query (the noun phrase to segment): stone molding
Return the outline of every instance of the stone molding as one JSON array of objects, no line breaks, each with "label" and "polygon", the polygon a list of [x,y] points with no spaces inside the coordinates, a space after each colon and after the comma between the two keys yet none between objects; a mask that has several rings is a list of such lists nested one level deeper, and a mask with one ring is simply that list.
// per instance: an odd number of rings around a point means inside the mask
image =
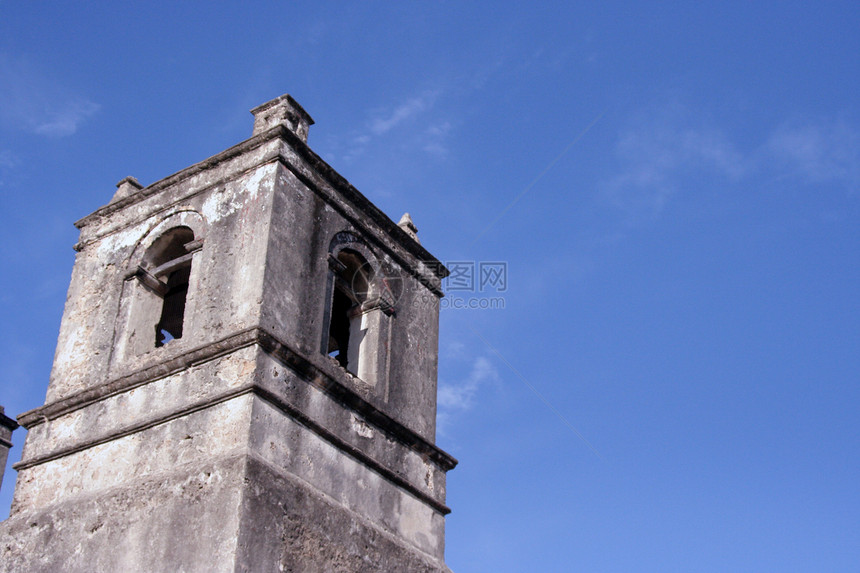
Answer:
[{"label": "stone molding", "polygon": [[[244,330],[215,342],[195,348],[184,354],[115,379],[21,414],[18,419],[22,426],[29,429],[56,418],[135,388],[255,344],[280,363],[289,368],[302,380],[327,394],[341,405],[358,415],[397,442],[433,462],[445,473],[457,465],[457,460],[421,436],[364,399],[346,384],[347,373],[332,367],[330,372],[309,360],[263,329],[254,327]],[[13,468],[22,470],[145,430],[248,393],[265,400],[347,454],[363,463],[393,483],[408,491],[444,515],[451,511],[447,506],[414,486],[408,481],[361,450],[325,428],[299,409],[258,383],[254,382],[184,406],[176,410],[103,436],[16,463]]]},{"label": "stone molding", "polygon": [[[251,151],[275,139],[286,141],[299,157],[305,161],[313,172],[360,211],[366,215],[386,233],[396,239],[397,243],[429,268],[439,280],[448,276],[448,269],[408,233],[385,214],[321,158],[299,137],[282,124],[260,133],[209,158],[143,188],[131,195],[107,204],[74,223],[77,228],[82,229],[105,216],[139,202],[189,178]],[[343,208],[326,195],[307,173],[282,153],[278,152],[265,157],[249,169],[278,160],[312,190],[341,212]],[[101,237],[97,236],[75,246],[77,251],[84,248],[87,244]],[[194,190],[195,195],[218,183]],[[408,270],[413,265],[403,265]],[[390,253],[400,260],[396,253]]]}]

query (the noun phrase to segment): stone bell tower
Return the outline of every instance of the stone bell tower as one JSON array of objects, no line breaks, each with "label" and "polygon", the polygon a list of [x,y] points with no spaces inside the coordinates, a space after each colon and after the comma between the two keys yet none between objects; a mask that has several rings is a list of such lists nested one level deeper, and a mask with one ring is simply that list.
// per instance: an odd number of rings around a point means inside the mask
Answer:
[{"label": "stone bell tower", "polygon": [[120,182],[111,202],[76,223],[81,233],[45,404],[18,417],[27,430],[11,515],[0,527],[0,571],[145,571],[448,572],[444,558],[445,476],[457,461],[435,446],[436,384],[440,282],[448,271],[420,245],[410,218],[397,225],[306,146],[311,117],[287,94],[254,109],[253,137],[225,151],[146,187],[129,177]]}]

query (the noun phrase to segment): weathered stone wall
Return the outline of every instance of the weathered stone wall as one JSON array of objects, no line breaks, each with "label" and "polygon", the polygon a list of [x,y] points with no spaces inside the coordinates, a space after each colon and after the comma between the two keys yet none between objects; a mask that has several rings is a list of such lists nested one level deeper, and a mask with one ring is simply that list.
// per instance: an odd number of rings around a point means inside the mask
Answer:
[{"label": "weathered stone wall", "polygon": [[[360,414],[343,408],[333,397],[294,378],[291,373],[277,375],[283,379],[282,399],[259,400],[255,402],[249,447],[252,454],[272,466],[314,485],[319,491],[335,498],[344,506],[402,537],[406,541],[424,552],[442,558],[444,549],[445,474],[438,463],[416,452]],[[299,406],[303,415],[298,419],[283,413],[292,409],[293,405]],[[274,360],[271,369],[283,369]],[[273,375],[272,382],[280,382]]]},{"label": "weathered stone wall", "polygon": [[[312,488],[252,457],[248,463],[247,480],[255,486],[248,488],[242,502],[242,515],[236,571],[249,573],[263,571],[349,573],[407,572],[412,573],[451,573],[441,558],[418,551],[359,514],[346,508],[337,498],[319,494]],[[275,538],[278,543],[268,543]]]},{"label": "weathered stone wall", "polygon": [[388,348],[390,363],[386,378],[369,388],[356,379],[353,386],[375,405],[430,440],[435,439],[435,415],[438,335],[438,294],[425,285],[439,281],[421,259],[401,246],[373,221],[362,214],[359,208],[343,198],[328,180],[303,157],[290,150],[285,144],[280,153],[292,162],[279,166],[277,191],[274,198],[261,325],[283,340],[309,354],[318,354],[326,307],[330,303],[325,297],[330,243],[337,233],[348,230],[365,242],[394,292],[395,311]]},{"label": "weathered stone wall", "polygon": [[41,510],[32,510],[12,516],[0,524],[0,573],[31,573],[146,572],[226,573],[234,571],[245,474],[245,457],[219,458],[210,457],[189,467],[178,467],[173,470],[144,476],[123,486],[110,488],[92,495],[83,494]]},{"label": "weathered stone wall", "polygon": [[136,480],[145,475],[164,471],[194,461],[200,462],[211,456],[232,454],[246,450],[251,407],[247,396],[234,397],[236,390],[251,384],[254,364],[253,349],[247,348],[230,356],[188,369],[69,412],[32,427],[19,468],[12,512],[41,508],[81,494],[88,494]]},{"label": "weathered stone wall", "polygon": [[[214,459],[242,459],[264,467],[265,483],[245,477],[240,486],[250,499],[279,499],[300,498],[304,505],[267,522],[271,512],[244,501],[241,532],[258,532],[267,542],[244,537],[252,547],[263,543],[279,562],[300,567],[295,571],[313,571],[313,559],[333,556],[349,570],[360,556],[365,571],[389,571],[388,564],[410,562],[419,571],[444,571],[445,472],[450,466],[443,453],[429,449],[415,451],[416,437],[367,404],[362,408],[360,396],[319,372],[315,375],[280,357],[277,346],[267,351],[255,344],[75,410],[32,428],[40,438],[30,446],[22,464],[32,463],[39,457],[60,457],[21,469],[12,518],[0,525],[0,549],[28,570],[86,570],[88,562],[56,557],[43,562],[38,551],[24,559],[20,552],[32,550],[50,534],[53,554],[74,554],[80,542],[75,536],[95,522],[141,524],[141,529],[122,525],[132,541],[115,541],[124,553],[138,551],[137,538],[148,535],[146,527],[161,527],[168,538],[184,535],[183,529],[150,520],[151,506],[134,501],[135,494],[162,497],[178,492],[176,483],[198,483],[200,470]],[[105,567],[99,571],[117,570],[113,555],[100,546],[102,537],[87,536],[84,550]],[[176,556],[169,543],[163,548],[162,561],[132,560],[127,563],[150,563],[147,570],[169,570]],[[93,500],[118,496],[131,501],[121,516],[112,515],[113,501],[101,508]],[[236,564],[264,563],[258,549],[237,558]],[[43,526],[27,529],[20,523],[38,515]],[[223,470],[218,475],[219,480],[241,483]],[[209,570],[198,563],[187,571],[220,570],[215,563]],[[342,370],[323,362],[336,375],[345,375]],[[341,539],[338,532],[348,526],[349,534]],[[243,571],[267,570],[253,565]],[[151,484],[137,491],[140,482]],[[304,553],[294,554],[299,543]],[[361,558],[361,547],[369,551]]]},{"label": "weathered stone wall", "polygon": [[[260,310],[263,272],[266,255],[270,202],[273,194],[275,166],[266,158],[272,154],[271,143],[266,143],[241,156],[227,160],[208,170],[182,178],[171,185],[169,177],[161,191],[118,211],[97,212],[82,225],[81,238],[63,318],[46,402],[55,401],[114,377],[137,370],[257,323]],[[186,335],[158,350],[154,345],[156,315],[150,319],[140,336],[152,339],[148,353],[126,352],[125,343],[132,333],[127,331],[121,307],[121,296],[130,290],[126,278],[136,270],[148,240],[152,242],[164,228],[159,224],[178,214],[177,223],[191,224],[191,212],[202,220],[203,247],[192,266],[191,292],[186,310]]]},{"label": "weathered stone wall", "polygon": [[[126,178],[110,203],[78,222],[81,235],[45,405],[19,417],[28,430],[11,518],[0,525],[0,571],[445,571],[444,558],[445,475],[457,462],[434,445],[439,283],[445,272],[428,252],[313,153],[304,142],[311,119],[288,95],[259,107],[253,138],[146,188]],[[326,354],[335,251],[346,240],[373,266],[375,299],[361,310],[363,369],[358,377]],[[155,329],[165,298],[147,258],[165,232],[179,227],[191,229],[192,241],[182,231],[183,264],[191,264],[182,336],[156,348]]]},{"label": "weathered stone wall", "polygon": [[100,400],[78,405],[65,412],[55,414],[29,429],[31,437],[25,445],[22,461],[26,463],[30,460],[53,456],[140,430],[161,420],[169,420],[193,410],[200,405],[216,401],[253,382],[256,365],[256,348],[243,347],[229,354],[179,368],[177,372],[126,388]]},{"label": "weathered stone wall", "polygon": [[23,508],[29,510],[41,508],[83,495],[91,495],[113,487],[133,484],[144,477],[188,464],[195,468],[210,458],[244,451],[246,447],[249,409],[248,397],[243,397],[119,438],[66,455],[58,459],[21,470],[12,509],[16,513]]}]

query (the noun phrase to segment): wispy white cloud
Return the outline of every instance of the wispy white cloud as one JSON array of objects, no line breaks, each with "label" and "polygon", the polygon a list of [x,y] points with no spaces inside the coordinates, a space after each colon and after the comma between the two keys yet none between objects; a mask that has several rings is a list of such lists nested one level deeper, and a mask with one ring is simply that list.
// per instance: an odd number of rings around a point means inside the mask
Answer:
[{"label": "wispy white cloud", "polygon": [[44,117],[33,123],[33,129],[36,134],[58,137],[66,136],[74,134],[82,123],[100,109],[99,105],[87,100],[74,100],[64,102],[62,108],[47,111]]},{"label": "wispy white cloud", "polygon": [[448,121],[444,121],[440,123],[432,125],[425,131],[426,141],[423,149],[428,153],[440,157],[446,156],[449,152],[446,140],[452,128],[452,124]]},{"label": "wispy white cloud", "polygon": [[460,359],[464,357],[466,353],[466,346],[463,342],[453,339],[445,341],[444,350],[444,354],[452,358]]},{"label": "wispy white cloud", "polygon": [[805,123],[786,123],[762,134],[759,139],[740,145],[721,129],[695,121],[689,111],[677,105],[650,113],[647,120],[639,120],[620,134],[615,147],[617,173],[602,181],[601,194],[614,205],[635,219],[657,216],[673,196],[706,177],[728,184],[791,177],[799,184],[829,183],[855,190],[860,181],[860,131],[843,121],[809,121]]},{"label": "wispy white cloud", "polygon": [[388,146],[392,137],[396,137],[405,142],[401,147],[405,149],[418,149],[435,156],[443,156],[447,154],[446,139],[452,127],[450,122],[426,117],[432,110],[442,90],[432,90],[410,97],[398,104],[387,108],[380,108],[372,112],[369,118],[360,131],[351,135],[343,155],[344,160],[350,162],[363,155],[368,147],[378,140],[385,138]]},{"label": "wispy white cloud", "polygon": [[83,96],[76,94],[39,71],[36,66],[25,59],[0,54],[0,124],[6,127],[27,131],[34,134],[52,137],[62,137],[74,134],[84,122],[101,108],[98,104]]},{"label": "wispy white cloud", "polygon": [[425,93],[419,96],[411,98],[395,107],[393,110],[387,110],[371,120],[369,128],[372,133],[376,135],[381,135],[388,132],[400,124],[425,111],[432,106],[439,92],[434,91]]},{"label": "wispy white cloud", "polygon": [[[497,381],[499,377],[498,372],[488,358],[479,355],[473,361],[469,374],[461,381],[454,383],[440,381],[437,394],[437,434],[446,435],[452,420],[457,414],[461,414],[469,410],[474,406],[477,395],[483,385]],[[457,356],[463,351],[459,345],[451,349]]]},{"label": "wispy white cloud", "polygon": [[785,124],[776,129],[766,142],[763,152],[775,162],[778,169],[787,174],[796,176],[809,183],[840,182],[856,186],[860,181],[860,133],[842,121],[826,123]]},{"label": "wispy white cloud", "polygon": [[616,154],[620,168],[620,172],[604,183],[603,192],[614,204],[622,209],[655,215],[662,211],[666,203],[682,183],[681,177],[693,173],[708,173],[734,180],[739,178],[749,169],[743,155],[719,129],[703,127],[678,126],[671,123],[645,123],[627,131],[620,136],[616,146]]},{"label": "wispy white cloud", "polygon": [[471,370],[466,379],[454,384],[441,383],[438,390],[438,404],[441,409],[452,410],[467,410],[471,408],[474,402],[474,398],[482,384],[491,381],[498,380],[498,372],[489,360],[481,356],[474,359]]}]

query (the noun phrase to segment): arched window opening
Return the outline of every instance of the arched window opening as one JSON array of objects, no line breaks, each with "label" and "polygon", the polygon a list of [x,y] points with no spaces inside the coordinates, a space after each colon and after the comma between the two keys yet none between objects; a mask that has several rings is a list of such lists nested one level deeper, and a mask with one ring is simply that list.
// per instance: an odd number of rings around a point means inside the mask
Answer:
[{"label": "arched window opening", "polygon": [[166,291],[164,295],[161,316],[159,322],[156,326],[156,347],[162,346],[171,340],[182,338],[184,315],[188,290],[188,284],[191,270],[190,264],[171,273],[167,278],[166,285]]},{"label": "arched window opening", "polygon": [[327,353],[336,359],[341,366],[356,375],[359,373],[361,343],[366,332],[366,328],[362,329],[363,303],[367,300],[369,287],[372,279],[372,270],[361,255],[355,251],[344,249],[330,259],[334,279],[328,337]]},{"label": "arched window opening", "polygon": [[112,363],[122,371],[128,366],[137,366],[136,359],[152,352],[163,355],[159,349],[167,345],[177,348],[172,341],[189,337],[196,313],[195,292],[199,271],[196,260],[202,251],[206,229],[202,216],[194,211],[183,210],[168,216],[142,235],[126,264],[117,318]]},{"label": "arched window opening", "polygon": [[189,227],[177,227],[165,233],[154,242],[148,251],[138,272],[141,282],[162,299],[159,320],[155,325],[155,334],[154,343],[155,347],[161,347],[173,340],[182,338],[185,312],[193,252],[198,245],[194,242],[194,232]]},{"label": "arched window opening", "polygon": [[336,289],[333,295],[331,321],[329,333],[329,337],[328,354],[336,359],[342,367],[347,368],[347,361],[349,341],[349,332],[350,328],[349,319],[349,313],[353,306],[353,301],[340,289]]}]

